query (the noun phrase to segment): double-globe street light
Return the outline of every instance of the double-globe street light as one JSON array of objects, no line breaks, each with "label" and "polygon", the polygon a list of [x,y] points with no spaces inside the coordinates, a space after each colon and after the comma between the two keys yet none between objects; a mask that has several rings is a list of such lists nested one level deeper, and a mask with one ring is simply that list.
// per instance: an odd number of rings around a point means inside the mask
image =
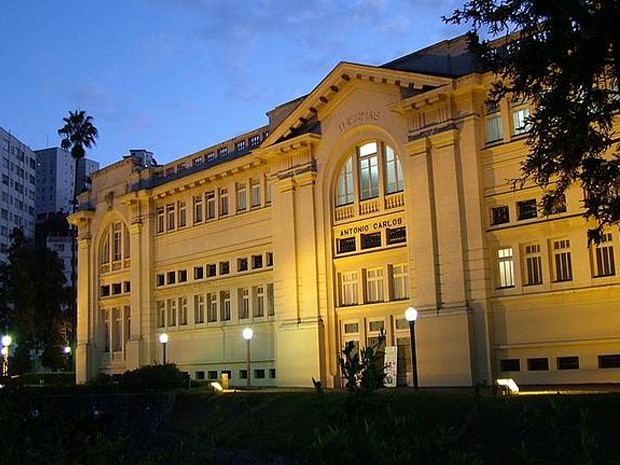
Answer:
[{"label": "double-globe street light", "polygon": [[418,375],[417,364],[416,351],[415,328],[415,323],[418,317],[418,312],[414,307],[409,307],[405,312],[405,317],[409,324],[411,345],[412,365],[412,369],[413,387],[414,391],[417,391],[419,387],[418,384]]},{"label": "double-globe street light", "polygon": [[251,350],[250,345],[253,335],[253,330],[248,327],[243,330],[243,337],[246,341],[247,351],[247,386],[251,386]]}]

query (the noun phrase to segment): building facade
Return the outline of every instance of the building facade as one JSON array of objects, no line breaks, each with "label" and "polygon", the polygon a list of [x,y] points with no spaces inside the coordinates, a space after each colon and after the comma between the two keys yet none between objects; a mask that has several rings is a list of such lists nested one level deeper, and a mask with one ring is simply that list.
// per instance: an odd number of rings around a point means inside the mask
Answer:
[{"label": "building facade", "polygon": [[398,384],[411,382],[410,338],[403,311],[413,305],[421,314],[416,324],[418,373],[421,386],[465,386],[507,375],[525,384],[620,382],[620,282],[616,270],[618,230],[610,230],[599,247],[588,246],[578,187],[568,191],[565,206],[549,217],[541,217],[536,207],[542,192],[531,185],[514,191],[506,180],[517,178],[525,152],[527,102],[504,101],[495,109],[485,105],[492,77],[478,70],[462,38],[446,41],[378,67],[341,62],[310,94],[271,110],[268,125],[163,166],[146,164],[137,153],[93,174],[91,190],[80,196],[80,210],[70,218],[78,228],[78,323],[77,378],[81,383],[100,372],[117,373],[163,360],[158,334],[168,332],[167,358],[198,379],[215,379],[226,372],[234,384],[245,384],[247,374],[243,328],[251,327],[252,384],[309,387],[313,376],[327,386],[341,386],[338,358],[348,340],[361,347],[374,343],[384,329],[387,345],[398,347]]},{"label": "building facade", "polygon": [[6,252],[10,246],[10,234],[14,228],[22,228],[27,238],[34,238],[35,219],[36,155],[29,147],[7,131],[0,127],[0,134],[2,163],[0,167],[0,173],[2,180],[0,191],[0,261],[7,262]]}]

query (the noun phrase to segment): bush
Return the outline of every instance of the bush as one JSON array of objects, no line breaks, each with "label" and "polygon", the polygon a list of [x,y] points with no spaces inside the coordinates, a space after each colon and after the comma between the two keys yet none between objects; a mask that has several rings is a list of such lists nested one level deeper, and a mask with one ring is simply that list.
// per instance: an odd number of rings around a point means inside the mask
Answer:
[{"label": "bush", "polygon": [[56,386],[71,386],[75,384],[75,372],[63,372],[35,373],[31,372],[29,373],[24,373],[19,377],[24,385],[33,385]]},{"label": "bush", "polygon": [[119,385],[130,390],[163,390],[188,387],[188,378],[186,373],[180,371],[175,364],[166,364],[164,365],[148,365],[132,371],[126,371],[121,377],[119,381]]},{"label": "bush", "polygon": [[379,388],[383,387],[386,375],[383,363],[383,358],[384,354],[382,350],[385,343],[385,332],[381,330],[377,341],[374,345],[368,346],[358,350],[354,342],[349,340],[342,351],[343,356],[339,358],[340,365],[343,377],[346,381],[345,387],[348,391],[365,396],[374,394]]}]

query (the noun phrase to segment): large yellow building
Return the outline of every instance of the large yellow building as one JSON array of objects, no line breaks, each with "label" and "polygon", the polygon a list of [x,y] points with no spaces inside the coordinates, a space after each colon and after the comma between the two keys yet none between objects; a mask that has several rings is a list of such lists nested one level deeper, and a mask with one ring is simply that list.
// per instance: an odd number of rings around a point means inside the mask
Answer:
[{"label": "large yellow building", "polygon": [[404,310],[413,305],[421,314],[416,326],[418,370],[420,386],[465,386],[507,375],[522,383],[620,382],[620,282],[616,270],[618,231],[609,231],[599,247],[588,247],[578,187],[568,193],[565,207],[550,217],[541,217],[536,207],[542,192],[531,185],[514,191],[507,180],[518,177],[525,146],[527,102],[505,102],[493,109],[484,104],[492,77],[476,68],[463,38],[446,41],[378,67],[349,63],[338,64],[310,94],[270,110],[268,125],[162,166],[151,163],[148,151],[137,151],[92,176],[92,190],[80,196],[80,210],[70,218],[78,227],[78,321],[77,376],[81,383],[101,372],[116,373],[163,360],[158,334],[168,332],[167,358],[198,379],[215,379],[227,372],[233,385],[246,383],[246,348],[242,328],[253,327],[251,378],[254,385],[311,386],[312,376],[328,386],[340,386],[338,357],[347,340],[366,346],[385,329],[389,346],[398,346],[398,384],[411,382],[410,338]]}]

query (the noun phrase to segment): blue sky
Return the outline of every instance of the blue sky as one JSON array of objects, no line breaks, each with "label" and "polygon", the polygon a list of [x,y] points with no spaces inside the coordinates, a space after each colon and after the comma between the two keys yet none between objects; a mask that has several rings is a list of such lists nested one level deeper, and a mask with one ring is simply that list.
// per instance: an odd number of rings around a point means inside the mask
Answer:
[{"label": "blue sky", "polygon": [[310,92],[339,61],[347,61],[377,65],[465,31],[445,24],[440,19],[463,2],[454,0],[134,0],[3,0],[0,15],[0,53],[3,65],[0,74],[0,125],[34,149],[60,145],[57,131],[68,111],[80,108],[92,115],[100,133],[96,148],[87,154],[105,166],[118,160],[131,149],[142,148],[150,149],[162,164],[268,123],[265,113],[277,105]]}]

